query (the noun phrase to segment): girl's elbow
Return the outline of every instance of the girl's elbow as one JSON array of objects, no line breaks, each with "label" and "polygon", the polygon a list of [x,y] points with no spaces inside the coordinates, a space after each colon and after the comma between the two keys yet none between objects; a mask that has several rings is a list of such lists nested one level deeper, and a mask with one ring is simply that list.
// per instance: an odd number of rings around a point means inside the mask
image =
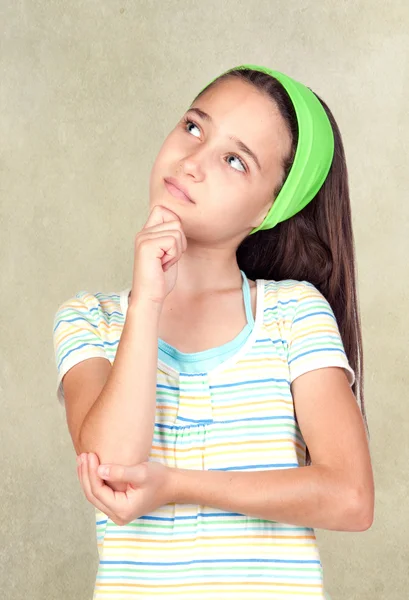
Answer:
[{"label": "girl's elbow", "polygon": [[345,515],[346,526],[345,531],[361,532],[370,529],[374,520],[374,495],[373,491],[363,490],[354,490],[350,494],[350,500],[348,508]]}]

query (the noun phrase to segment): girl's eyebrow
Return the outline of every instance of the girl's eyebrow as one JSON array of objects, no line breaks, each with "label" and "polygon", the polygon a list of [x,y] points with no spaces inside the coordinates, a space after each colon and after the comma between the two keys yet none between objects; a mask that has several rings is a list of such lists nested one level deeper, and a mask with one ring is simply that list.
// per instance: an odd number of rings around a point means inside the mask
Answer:
[{"label": "girl's eyebrow", "polygon": [[[235,136],[229,136],[229,138],[236,143],[241,150],[243,152],[250,156],[258,167],[259,171],[261,171],[260,163],[255,153],[243,142]],[[193,112],[195,113],[204,120],[210,122],[208,123],[213,123],[212,117],[207,113],[200,109],[196,107],[192,108],[188,108],[187,112]]]}]

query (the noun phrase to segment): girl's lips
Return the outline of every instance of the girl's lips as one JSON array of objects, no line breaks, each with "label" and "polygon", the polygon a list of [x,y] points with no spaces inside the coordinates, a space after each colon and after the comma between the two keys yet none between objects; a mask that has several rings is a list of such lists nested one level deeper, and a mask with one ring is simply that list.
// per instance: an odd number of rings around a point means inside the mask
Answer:
[{"label": "girl's lips", "polygon": [[164,180],[164,182],[165,186],[171,195],[175,197],[180,198],[190,203],[194,202],[188,198],[185,193],[178,188],[174,185],[166,180]]}]

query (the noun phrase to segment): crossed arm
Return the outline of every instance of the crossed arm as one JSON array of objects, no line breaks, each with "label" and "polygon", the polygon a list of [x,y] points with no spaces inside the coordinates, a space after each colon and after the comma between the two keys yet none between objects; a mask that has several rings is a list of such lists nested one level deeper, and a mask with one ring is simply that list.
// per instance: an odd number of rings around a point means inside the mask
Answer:
[{"label": "crossed arm", "polygon": [[[374,510],[374,484],[369,450],[362,416],[343,370],[337,367],[328,367],[308,372],[298,377],[292,384],[293,399],[299,425],[313,462],[310,466],[288,469],[246,472],[203,471],[172,468],[156,462],[145,462],[131,467],[119,465],[100,466],[96,454],[80,455],[86,459],[78,464],[78,476],[87,499],[116,523],[123,525],[168,503],[183,503],[204,505],[274,521],[308,527],[347,531],[364,531],[372,525]],[[108,483],[127,482],[127,491],[115,491]]]}]

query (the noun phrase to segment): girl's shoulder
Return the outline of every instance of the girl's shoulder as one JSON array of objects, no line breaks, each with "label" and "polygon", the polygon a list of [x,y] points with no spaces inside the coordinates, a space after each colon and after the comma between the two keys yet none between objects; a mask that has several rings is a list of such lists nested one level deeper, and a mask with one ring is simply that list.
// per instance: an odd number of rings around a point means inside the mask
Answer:
[{"label": "girl's shoulder", "polygon": [[73,354],[73,348],[78,346],[83,352],[88,348],[95,345],[110,351],[119,340],[123,326],[124,318],[120,302],[121,292],[92,292],[85,290],[80,290],[71,297],[62,302],[54,314],[53,333],[55,352],[62,356],[66,353]]},{"label": "girl's shoulder", "polygon": [[98,357],[106,358],[112,363],[114,359],[124,322],[120,301],[121,293],[113,292],[109,293],[81,290],[60,304],[54,315],[53,332],[53,339],[55,359],[57,370],[57,384],[56,389],[58,398],[64,406],[64,394],[62,386],[62,379],[66,372],[76,364],[86,359]]},{"label": "girl's shoulder", "polygon": [[286,279],[282,280],[266,280],[264,282],[264,302],[266,306],[271,305],[279,305],[284,309],[291,311],[297,304],[311,298],[325,301],[324,297],[315,285],[305,280]]},{"label": "girl's shoulder", "polygon": [[297,328],[305,332],[325,328],[337,331],[337,326],[332,308],[324,296],[315,285],[305,280],[287,279],[283,280],[264,280],[263,316],[264,324],[273,331],[273,336],[277,333],[276,328],[280,330],[281,336],[289,342],[292,336],[298,335]]},{"label": "girl's shoulder", "polygon": [[82,319],[97,327],[99,323],[104,322],[109,323],[122,315],[122,311],[120,299],[122,292],[92,292],[85,290],[80,290],[71,297],[67,299],[59,305],[54,316],[55,325],[60,320],[64,321],[70,318]]},{"label": "girl's shoulder", "polygon": [[355,374],[348,361],[340,331],[333,309],[325,297],[315,285],[305,280],[298,280],[289,279],[279,281],[265,280],[264,311],[264,321],[266,328],[274,342],[282,340],[287,350],[287,361],[289,365],[291,382],[300,375],[308,371],[324,367],[335,366],[344,368],[351,387],[355,382]]}]

